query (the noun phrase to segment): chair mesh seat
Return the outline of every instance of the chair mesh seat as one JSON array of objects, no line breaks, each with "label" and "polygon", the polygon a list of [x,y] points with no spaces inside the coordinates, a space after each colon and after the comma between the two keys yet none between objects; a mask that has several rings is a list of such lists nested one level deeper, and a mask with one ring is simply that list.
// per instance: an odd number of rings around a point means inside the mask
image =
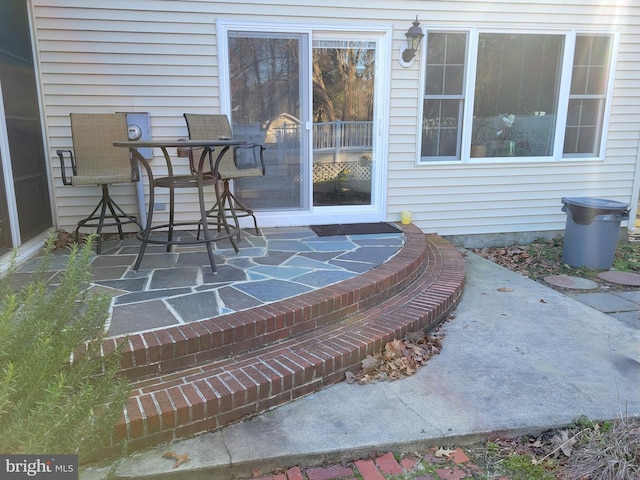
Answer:
[{"label": "chair mesh seat", "polygon": [[240,178],[257,177],[262,176],[262,171],[258,168],[245,168],[247,169],[228,168],[228,165],[221,163],[218,172],[221,179],[233,179]]},{"label": "chair mesh seat", "polygon": [[128,174],[106,175],[94,175],[76,176],[72,177],[71,181],[73,186],[88,185],[98,185],[120,183],[128,183],[132,182],[131,173],[130,171]]}]

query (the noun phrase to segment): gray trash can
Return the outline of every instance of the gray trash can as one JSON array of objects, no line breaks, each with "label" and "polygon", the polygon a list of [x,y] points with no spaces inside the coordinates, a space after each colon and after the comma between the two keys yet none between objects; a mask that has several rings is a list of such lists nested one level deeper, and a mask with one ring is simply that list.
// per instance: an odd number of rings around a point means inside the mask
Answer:
[{"label": "gray trash can", "polygon": [[598,198],[575,197],[573,198],[562,198],[563,205],[562,210],[567,213],[567,217],[563,248],[563,262],[569,265],[579,267],[583,266],[591,269],[606,270],[611,268],[617,245],[621,221],[629,219],[629,204]]}]

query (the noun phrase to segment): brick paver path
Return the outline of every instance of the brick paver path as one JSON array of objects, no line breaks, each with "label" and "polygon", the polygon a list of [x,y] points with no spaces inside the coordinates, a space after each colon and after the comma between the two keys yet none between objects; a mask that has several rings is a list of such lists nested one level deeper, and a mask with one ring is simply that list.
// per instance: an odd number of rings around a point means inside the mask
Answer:
[{"label": "brick paver path", "polygon": [[322,467],[303,467],[297,466],[281,469],[276,472],[266,475],[256,470],[251,480],[355,480],[359,479],[370,480],[388,480],[396,478],[406,480],[469,480],[479,477],[481,473],[480,468],[470,460],[466,453],[461,448],[457,448],[445,457],[435,456],[436,448],[430,448],[421,456],[416,454],[397,457],[391,452],[371,458],[355,460],[351,462]]}]

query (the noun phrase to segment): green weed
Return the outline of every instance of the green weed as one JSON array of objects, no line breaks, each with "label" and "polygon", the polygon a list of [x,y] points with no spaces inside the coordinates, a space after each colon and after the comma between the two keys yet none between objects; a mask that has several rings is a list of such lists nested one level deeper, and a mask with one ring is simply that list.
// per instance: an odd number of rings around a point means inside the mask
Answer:
[{"label": "green weed", "polygon": [[57,286],[52,286],[45,272],[54,248],[54,240],[51,236],[46,244],[42,265],[27,284],[16,290],[11,284],[15,268],[11,268],[6,276],[0,280],[0,423],[2,427],[0,450],[7,454],[78,454],[81,462],[94,456],[110,442],[115,424],[121,414],[129,393],[129,388],[125,379],[118,376],[121,348],[103,355],[101,351],[105,322],[108,315],[108,298],[90,293],[91,238],[83,247],[71,247],[67,265]]},{"label": "green weed", "polygon": [[502,468],[511,480],[549,480],[555,477],[545,468],[544,464],[537,464],[532,456],[519,454],[511,454],[502,461]]}]

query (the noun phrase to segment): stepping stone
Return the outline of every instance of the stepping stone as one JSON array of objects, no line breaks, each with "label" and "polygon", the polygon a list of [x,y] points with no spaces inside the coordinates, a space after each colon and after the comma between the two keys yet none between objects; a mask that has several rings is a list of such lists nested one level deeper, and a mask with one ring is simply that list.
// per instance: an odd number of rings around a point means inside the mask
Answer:
[{"label": "stepping stone", "polygon": [[598,284],[591,280],[579,277],[570,276],[566,275],[555,275],[551,276],[544,277],[544,281],[552,285],[560,287],[572,289],[589,290],[598,288]]},{"label": "stepping stone", "polygon": [[629,286],[640,286],[640,275],[634,273],[628,272],[608,271],[598,273],[598,277],[606,281],[618,284]]}]

